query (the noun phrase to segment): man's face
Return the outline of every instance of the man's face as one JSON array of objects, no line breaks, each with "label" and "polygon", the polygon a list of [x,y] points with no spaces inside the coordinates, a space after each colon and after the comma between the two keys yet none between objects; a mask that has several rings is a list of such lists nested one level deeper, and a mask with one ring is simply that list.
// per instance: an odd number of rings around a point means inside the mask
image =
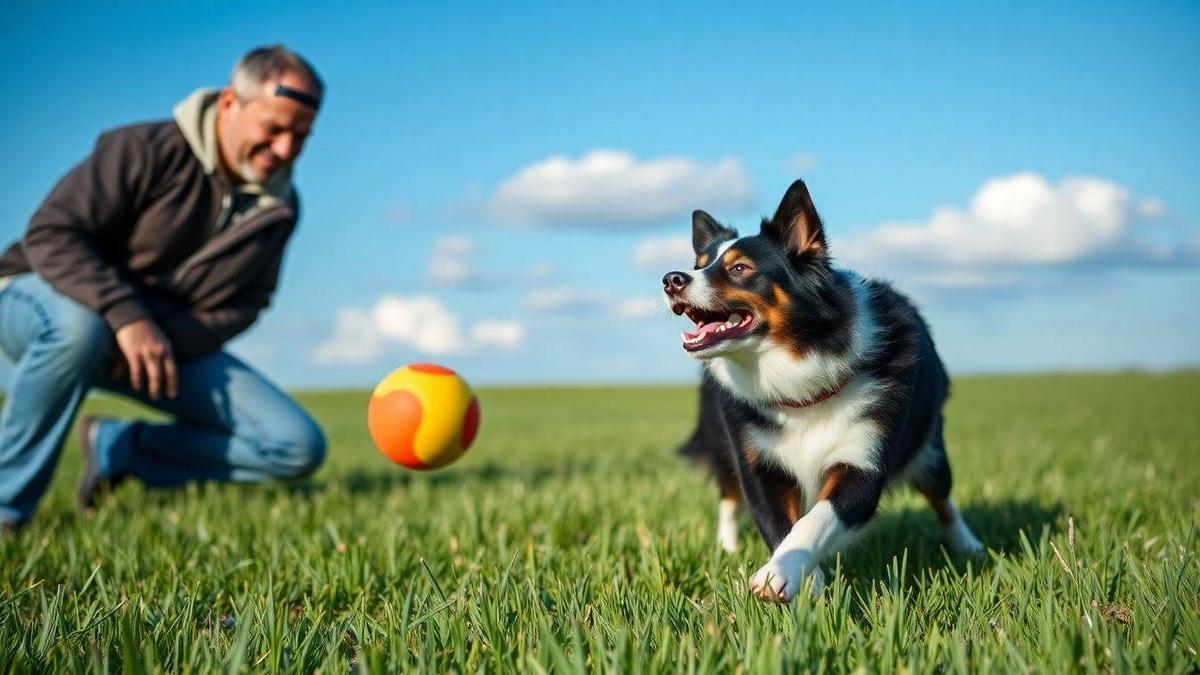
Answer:
[{"label": "man's face", "polygon": [[281,78],[267,81],[258,95],[241,100],[229,87],[222,91],[218,104],[218,136],[221,156],[227,169],[237,178],[247,182],[264,182],[277,172],[291,165],[299,155],[309,134],[317,112],[304,104],[291,98],[273,95],[278,84],[317,96],[314,86],[304,77],[294,73],[285,73]]}]

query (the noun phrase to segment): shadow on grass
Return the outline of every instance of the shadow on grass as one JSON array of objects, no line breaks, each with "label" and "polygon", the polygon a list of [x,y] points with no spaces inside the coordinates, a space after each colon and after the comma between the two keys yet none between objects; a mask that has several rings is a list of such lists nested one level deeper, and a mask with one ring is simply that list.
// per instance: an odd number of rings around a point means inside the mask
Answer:
[{"label": "shadow on grass", "polygon": [[930,509],[910,507],[889,510],[885,506],[862,539],[841,553],[841,566],[851,589],[862,597],[869,597],[880,583],[889,583],[889,566],[895,560],[906,560],[903,576],[904,584],[911,588],[922,578],[948,567],[964,574],[969,563],[975,571],[985,570],[993,564],[995,554],[1010,557],[1024,555],[1024,547],[1020,539],[1023,532],[1036,554],[1044,531],[1052,533],[1065,524],[1065,508],[1060,504],[1049,505],[1023,500],[1003,500],[995,502],[974,504],[963,509],[964,519],[990,552],[987,557],[975,558],[950,553],[943,548],[939,524]]},{"label": "shadow on grass", "polygon": [[549,467],[542,465],[517,469],[490,462],[449,470],[424,472],[402,470],[388,471],[373,471],[357,470],[338,476],[288,486],[288,490],[305,494],[317,493],[326,490],[335,483],[352,493],[361,494],[384,493],[395,489],[408,487],[418,481],[434,486],[456,485],[468,482],[518,481],[532,488],[553,480],[559,480],[576,474],[592,472],[592,467],[588,463],[572,462],[569,466]]},{"label": "shadow on grass", "polygon": [[[225,489],[284,493],[290,497],[305,498],[315,497],[328,492],[335,487],[359,496],[380,495],[398,489],[404,489],[420,483],[435,487],[507,481],[520,482],[528,489],[535,489],[548,483],[565,481],[574,477],[590,475],[602,470],[599,463],[574,459],[561,465],[547,466],[543,464],[525,467],[508,466],[494,462],[475,463],[443,470],[429,471],[406,470],[393,467],[380,470],[366,470],[358,469],[343,473],[319,474],[315,477],[283,481],[270,481],[224,484]],[[145,498],[160,506],[169,503],[184,486],[176,488],[165,488],[148,491]]]}]

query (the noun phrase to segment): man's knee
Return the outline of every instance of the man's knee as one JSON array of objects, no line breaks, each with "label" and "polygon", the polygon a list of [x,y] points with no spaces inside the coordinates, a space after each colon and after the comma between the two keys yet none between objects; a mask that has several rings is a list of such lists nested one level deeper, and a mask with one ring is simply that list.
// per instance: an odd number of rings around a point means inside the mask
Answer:
[{"label": "man's knee", "polygon": [[325,434],[317,423],[307,414],[299,413],[283,428],[279,429],[275,444],[283,451],[277,466],[278,475],[283,478],[297,478],[307,476],[316,470],[323,462],[327,452],[327,442]]},{"label": "man's knee", "polygon": [[50,348],[56,362],[60,363],[64,368],[73,369],[84,367],[102,368],[108,364],[114,343],[112,333],[104,319],[94,311],[77,304],[64,303],[55,314],[49,331],[43,336],[43,340]]}]

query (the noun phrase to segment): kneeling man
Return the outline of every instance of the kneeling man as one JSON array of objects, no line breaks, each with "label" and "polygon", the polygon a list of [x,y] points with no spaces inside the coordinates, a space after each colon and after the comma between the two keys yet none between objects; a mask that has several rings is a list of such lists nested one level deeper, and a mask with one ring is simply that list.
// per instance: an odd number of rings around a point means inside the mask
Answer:
[{"label": "kneeling man", "polygon": [[310,63],[282,46],[250,50],[236,65],[226,88],[197,91],[175,107],[173,119],[118,128],[100,135],[92,154],[63,177],[32,217],[24,237],[0,256],[0,351],[16,364],[0,416],[0,526],[14,529],[29,520],[51,479],[64,440],[87,392],[94,386],[135,398],[172,416],[170,424],[100,418],[83,419],[79,433],[86,466],[76,495],[79,507],[90,510],[100,490],[131,476],[154,488],[205,480],[246,481],[307,475],[323,461],[326,440],[318,424],[292,399],[248,365],[221,349],[224,343],[251,326],[275,290],[285,246],[298,220],[299,205],[290,174],[320,107],[324,86]]}]

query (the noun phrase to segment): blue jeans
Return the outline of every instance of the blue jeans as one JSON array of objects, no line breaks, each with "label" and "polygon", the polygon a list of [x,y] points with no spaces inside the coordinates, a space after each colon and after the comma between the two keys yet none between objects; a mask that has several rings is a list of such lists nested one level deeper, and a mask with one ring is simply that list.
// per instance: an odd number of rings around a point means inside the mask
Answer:
[{"label": "blue jeans", "polygon": [[87,392],[94,386],[127,396],[173,416],[172,424],[154,424],[138,421],[108,421],[97,427],[95,453],[100,472],[109,479],[132,476],[153,487],[174,486],[194,481],[251,481],[304,476],[317,468],[324,458],[326,443],[320,427],[295,401],[243,362],[223,351],[178,365],[178,396],[154,400],[109,377],[109,367],[117,349],[112,331],[97,313],[61,294],[35,274],[23,274],[0,290],[0,350],[17,364],[0,415],[0,520],[19,525],[30,518],[49,483],[66,435]]}]

